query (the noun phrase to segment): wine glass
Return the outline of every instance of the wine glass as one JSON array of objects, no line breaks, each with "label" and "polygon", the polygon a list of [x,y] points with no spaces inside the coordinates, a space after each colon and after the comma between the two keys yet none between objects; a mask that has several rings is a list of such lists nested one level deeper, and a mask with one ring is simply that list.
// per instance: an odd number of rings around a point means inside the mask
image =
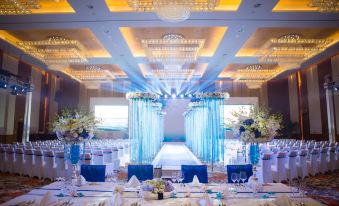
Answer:
[{"label": "wine glass", "polygon": [[118,175],[118,171],[116,170],[114,170],[111,177],[113,183],[117,183]]},{"label": "wine glass", "polygon": [[178,179],[178,174],[175,172],[173,172],[171,176],[171,179],[172,183],[176,183]]},{"label": "wine glass", "polygon": [[240,178],[243,184],[244,184],[247,178],[247,175],[245,171],[241,171],[240,174]]},{"label": "wine glass", "polygon": [[184,177],[182,172],[180,170],[178,173],[178,182],[181,183],[183,182]]},{"label": "wine glass", "polygon": [[236,173],[236,181],[239,187],[240,183],[240,173]]},{"label": "wine glass", "polygon": [[237,178],[237,174],[236,173],[232,173],[231,175],[231,179],[233,183],[236,183]]}]

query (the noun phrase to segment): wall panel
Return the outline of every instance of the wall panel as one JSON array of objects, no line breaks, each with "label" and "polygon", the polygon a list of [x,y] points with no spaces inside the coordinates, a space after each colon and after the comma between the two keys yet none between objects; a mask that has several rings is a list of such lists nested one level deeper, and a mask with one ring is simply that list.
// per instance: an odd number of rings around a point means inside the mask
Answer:
[{"label": "wall panel", "polygon": [[322,130],[321,111],[320,105],[319,86],[319,82],[318,78],[317,65],[314,65],[307,69],[306,77],[307,79],[307,89],[308,99],[309,117],[310,130],[310,134],[322,134]]}]

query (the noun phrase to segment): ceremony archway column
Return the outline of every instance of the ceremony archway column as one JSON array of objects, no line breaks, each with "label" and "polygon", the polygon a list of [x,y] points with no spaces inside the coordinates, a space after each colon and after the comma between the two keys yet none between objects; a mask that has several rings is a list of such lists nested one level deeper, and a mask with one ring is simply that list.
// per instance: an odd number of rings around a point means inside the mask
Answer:
[{"label": "ceremony archway column", "polygon": [[184,114],[185,118],[186,138],[187,146],[191,149],[193,153],[203,161],[213,164],[217,162],[224,161],[224,116],[223,107],[225,98],[229,98],[228,93],[212,92],[214,93],[199,93],[195,96],[199,101],[190,103],[188,111]]},{"label": "ceremony archway column", "polygon": [[161,111],[162,106],[161,103],[156,103],[157,95],[152,93],[128,93],[126,96],[129,101],[129,137],[131,150],[130,151],[130,159],[131,163],[136,164],[147,164],[151,163],[153,159],[159,150],[161,146],[163,138],[163,114]]}]

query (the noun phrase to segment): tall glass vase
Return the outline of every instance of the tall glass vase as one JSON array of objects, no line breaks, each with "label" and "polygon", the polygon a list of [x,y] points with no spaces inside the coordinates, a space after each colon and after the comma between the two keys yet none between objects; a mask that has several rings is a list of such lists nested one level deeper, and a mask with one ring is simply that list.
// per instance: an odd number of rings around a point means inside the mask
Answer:
[{"label": "tall glass vase", "polygon": [[76,179],[77,177],[77,173],[76,175],[77,169],[77,165],[80,159],[80,145],[78,144],[71,144],[70,147],[70,158],[72,165],[72,179]]},{"label": "tall glass vase", "polygon": [[252,143],[250,144],[249,153],[249,157],[250,161],[253,166],[257,165],[259,162],[260,155],[259,150],[259,144],[257,143]]}]

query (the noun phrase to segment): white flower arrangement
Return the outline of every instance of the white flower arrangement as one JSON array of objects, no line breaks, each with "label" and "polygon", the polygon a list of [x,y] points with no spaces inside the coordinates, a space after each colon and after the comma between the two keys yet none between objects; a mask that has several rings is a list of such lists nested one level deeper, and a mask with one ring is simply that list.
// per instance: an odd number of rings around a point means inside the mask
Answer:
[{"label": "white flower arrangement", "polygon": [[268,110],[257,107],[252,107],[248,115],[244,110],[237,112],[232,112],[233,116],[237,117],[237,120],[230,125],[233,129],[236,136],[240,136],[240,139],[244,142],[257,143],[270,142],[274,137],[278,135],[278,130],[282,128],[281,124],[282,120],[282,116],[275,114],[270,114]]},{"label": "white flower arrangement", "polygon": [[126,98],[129,99],[135,99],[139,98],[148,99],[154,100],[158,99],[158,95],[153,93],[145,92],[130,92],[126,94]]},{"label": "white flower arrangement", "polygon": [[201,99],[209,98],[213,98],[228,99],[230,97],[229,93],[225,92],[207,92],[205,93],[198,93],[196,94],[196,98]]},{"label": "white flower arrangement", "polygon": [[86,141],[88,141],[93,138],[96,126],[100,121],[96,119],[92,112],[87,112],[83,110],[69,110],[67,109],[62,111],[61,115],[56,115],[54,122],[51,123],[51,128],[53,132],[55,132],[59,140],[66,143],[73,144],[80,143]]}]

